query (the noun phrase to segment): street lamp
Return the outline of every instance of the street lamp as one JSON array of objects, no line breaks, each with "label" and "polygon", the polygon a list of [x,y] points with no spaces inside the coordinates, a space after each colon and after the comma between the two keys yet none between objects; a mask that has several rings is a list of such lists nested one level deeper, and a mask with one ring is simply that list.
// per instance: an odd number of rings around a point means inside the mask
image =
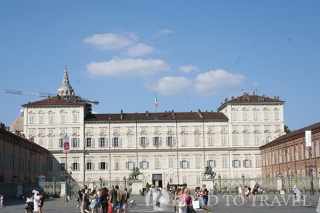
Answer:
[{"label": "street lamp", "polygon": [[243,173],[242,175],[243,183],[243,187],[245,183],[245,177]]},{"label": "street lamp", "polygon": [[313,165],[311,163],[312,147],[308,147],[309,157],[309,163],[310,163],[308,171],[310,179],[310,195],[314,195],[313,180]]},{"label": "street lamp", "polygon": [[288,188],[288,193],[290,193],[290,188],[291,190],[290,183],[290,176],[291,175],[287,174],[288,184],[289,190]]},{"label": "street lamp", "polygon": [[102,189],[102,180],[101,175],[99,179],[100,183],[100,189]]},{"label": "street lamp", "polygon": [[219,181],[220,192],[221,194],[221,175],[219,173],[218,177]]},{"label": "street lamp", "polygon": [[124,176],[123,179],[125,183],[125,189],[126,187],[126,176]]}]

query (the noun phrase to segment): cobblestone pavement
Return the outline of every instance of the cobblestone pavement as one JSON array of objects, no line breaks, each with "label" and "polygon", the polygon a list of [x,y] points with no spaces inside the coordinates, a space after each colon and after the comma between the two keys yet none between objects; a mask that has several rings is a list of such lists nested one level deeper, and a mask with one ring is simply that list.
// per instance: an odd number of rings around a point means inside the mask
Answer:
[{"label": "cobblestone pavement", "polygon": [[[227,195],[209,196],[209,206],[212,212],[230,213],[234,212],[241,213],[282,213],[315,213],[318,203],[319,195],[307,195],[304,199],[299,202],[293,202],[293,195],[285,195],[285,196],[277,194],[264,194],[259,196],[258,197],[256,203],[252,202],[252,196],[249,201],[243,203],[239,202],[239,197],[235,195]],[[69,200],[69,202],[65,202],[63,198],[52,198],[46,200],[43,209],[43,213],[75,213],[77,202],[74,200]],[[131,196],[128,200],[136,200],[137,205],[130,208],[128,212],[164,212],[162,213],[172,212],[171,204],[172,200],[170,197],[170,204],[165,204],[161,205],[161,208],[156,208],[152,203],[152,196],[149,200],[149,204],[146,204],[146,197],[138,196]],[[24,213],[24,200],[18,199],[6,199],[4,204],[6,208],[1,210],[0,213]],[[196,209],[196,212],[205,212],[201,209]]]}]

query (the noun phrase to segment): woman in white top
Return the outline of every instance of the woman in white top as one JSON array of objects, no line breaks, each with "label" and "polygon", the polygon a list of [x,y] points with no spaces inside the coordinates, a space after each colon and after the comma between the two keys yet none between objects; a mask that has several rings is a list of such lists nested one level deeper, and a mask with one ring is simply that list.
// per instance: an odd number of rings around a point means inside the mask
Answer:
[{"label": "woman in white top", "polygon": [[25,211],[26,213],[28,209],[31,208],[32,212],[34,209],[34,197],[32,193],[31,192],[28,192],[27,196],[26,194],[26,206]]},{"label": "woman in white top", "polygon": [[242,184],[240,184],[238,189],[239,197],[239,201],[241,202],[243,197],[243,193]]}]

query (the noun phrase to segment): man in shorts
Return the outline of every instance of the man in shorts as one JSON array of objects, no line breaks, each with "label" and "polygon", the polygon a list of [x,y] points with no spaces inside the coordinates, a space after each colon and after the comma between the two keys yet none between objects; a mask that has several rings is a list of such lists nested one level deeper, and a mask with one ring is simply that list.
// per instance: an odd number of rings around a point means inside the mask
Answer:
[{"label": "man in shorts", "polygon": [[208,207],[208,191],[205,184],[202,184],[202,187],[200,196],[202,197],[203,203],[204,213],[211,213],[210,209]]}]

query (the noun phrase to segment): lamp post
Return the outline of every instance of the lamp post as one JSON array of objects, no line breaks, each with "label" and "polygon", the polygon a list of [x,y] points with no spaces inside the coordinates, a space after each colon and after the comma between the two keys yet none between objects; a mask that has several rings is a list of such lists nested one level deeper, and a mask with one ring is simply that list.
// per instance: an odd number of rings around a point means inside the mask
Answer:
[{"label": "lamp post", "polygon": [[126,176],[124,176],[123,179],[125,183],[125,189],[126,187]]},{"label": "lamp post", "polygon": [[218,177],[219,181],[220,192],[221,194],[221,175],[219,173]]},{"label": "lamp post", "polygon": [[244,174],[242,174],[243,186],[245,185],[245,178]]},{"label": "lamp post", "polygon": [[310,166],[309,164],[308,172],[310,179],[310,195],[314,195],[313,180],[313,165],[311,163],[312,147],[308,147],[309,156],[309,160]]},{"label": "lamp post", "polygon": [[102,180],[101,175],[99,179],[100,183],[100,188],[102,188]]},{"label": "lamp post", "polygon": [[288,193],[290,193],[290,188],[291,190],[290,183],[290,176],[291,175],[287,174],[288,184]]}]

